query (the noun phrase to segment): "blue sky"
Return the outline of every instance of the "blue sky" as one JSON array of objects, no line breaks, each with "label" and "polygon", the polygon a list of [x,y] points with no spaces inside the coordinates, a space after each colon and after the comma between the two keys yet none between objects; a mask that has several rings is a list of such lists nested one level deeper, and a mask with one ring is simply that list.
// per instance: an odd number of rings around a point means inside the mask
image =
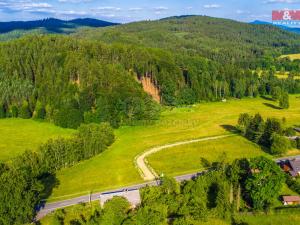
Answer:
[{"label": "blue sky", "polygon": [[300,9],[300,0],[211,0],[0,0],[0,21],[23,20],[32,20],[53,17],[64,19],[83,18],[88,17],[117,22],[127,22],[141,20],[150,20],[176,15],[192,14],[201,15],[205,15],[217,17],[229,18],[241,21],[249,21],[258,20],[271,21],[271,11],[279,9]]}]

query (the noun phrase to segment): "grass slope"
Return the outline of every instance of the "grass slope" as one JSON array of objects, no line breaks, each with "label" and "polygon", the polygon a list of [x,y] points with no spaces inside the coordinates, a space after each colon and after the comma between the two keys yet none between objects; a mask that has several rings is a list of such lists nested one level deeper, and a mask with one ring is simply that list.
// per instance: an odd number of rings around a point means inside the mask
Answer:
[{"label": "grass slope", "polygon": [[48,139],[53,138],[60,136],[64,137],[69,135],[75,131],[61,128],[49,123],[44,122],[40,122],[32,120],[16,119],[0,119],[0,135],[1,139],[0,144],[0,161],[4,161],[16,156],[22,153],[27,149],[34,150],[42,143],[46,142]]},{"label": "grass slope", "polygon": [[148,158],[148,161],[153,168],[160,174],[162,173],[170,176],[174,176],[179,174],[192,172],[206,169],[202,162],[202,158],[209,161],[210,163],[221,160],[222,157],[226,161],[231,162],[238,157],[243,158],[243,157],[248,158],[254,157],[260,155],[264,155],[269,156],[265,153],[263,153],[259,146],[251,142],[240,136],[234,136],[218,140],[190,144],[167,149],[158,153],[154,154]]},{"label": "grass slope", "polygon": [[[109,149],[98,156],[86,161],[82,162],[71,168],[61,170],[57,175],[60,184],[54,189],[50,200],[54,201],[73,196],[89,193],[89,191],[100,191],[141,182],[142,180],[134,163],[134,158],[142,152],[152,147],[169,143],[196,138],[226,134],[231,133],[225,129],[223,125],[235,125],[238,117],[240,113],[245,112],[254,113],[259,112],[265,117],[275,117],[280,118],[285,117],[290,125],[300,124],[300,98],[294,95],[290,97],[290,109],[286,110],[279,110],[275,107],[278,103],[259,98],[253,99],[235,100],[231,100],[225,103],[221,102],[197,104],[193,107],[168,109],[163,112],[160,120],[156,124],[147,126],[123,127],[116,131],[116,142]],[[236,151],[235,157],[242,157],[246,154],[251,155],[254,151],[258,152],[251,143],[240,140],[241,142],[226,144]],[[216,154],[209,159],[212,161],[218,159],[219,155]],[[244,148],[242,149],[238,146],[242,141]],[[165,168],[162,164],[162,169],[168,168],[168,161]],[[193,169],[199,166],[199,170],[201,165],[197,164]],[[235,143],[237,148],[240,152],[233,147]],[[218,152],[223,152],[223,149]]]}]

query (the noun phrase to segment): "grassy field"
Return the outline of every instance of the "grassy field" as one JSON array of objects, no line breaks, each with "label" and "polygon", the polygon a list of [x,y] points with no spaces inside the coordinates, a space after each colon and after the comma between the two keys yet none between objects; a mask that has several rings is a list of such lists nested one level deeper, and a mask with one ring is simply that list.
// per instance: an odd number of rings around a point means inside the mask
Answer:
[{"label": "grassy field", "polygon": [[263,214],[247,215],[239,216],[237,217],[238,221],[243,221],[245,224],[250,225],[280,225],[284,224],[293,225],[299,225],[300,223],[300,211],[299,209],[297,210],[286,210],[274,213],[271,213],[267,215]]},{"label": "grassy field", "polygon": [[26,150],[34,150],[42,143],[46,142],[48,139],[60,136],[68,136],[74,131],[72,130],[60,128],[52,124],[44,122],[40,122],[32,120],[16,119],[0,119],[0,135],[1,139],[0,144],[0,161],[5,161],[16,156],[20,154]]},{"label": "grassy field", "polygon": [[[152,147],[183,140],[226,134],[231,134],[226,128],[226,126],[236,124],[239,114],[243,112],[255,113],[259,112],[265,117],[285,118],[290,125],[300,124],[300,98],[294,95],[290,97],[290,109],[286,110],[281,110],[275,107],[278,103],[260,98],[253,99],[231,100],[226,102],[204,103],[196,105],[192,107],[167,109],[162,114],[161,118],[156,124],[147,126],[123,127],[116,131],[116,142],[109,149],[98,156],[86,161],[80,163],[71,168],[61,170],[57,175],[60,184],[54,189],[52,195],[49,200],[54,201],[79,195],[97,191],[107,190],[111,188],[116,188],[121,186],[134,184],[142,181],[137,169],[135,168],[134,159],[140,153]],[[259,154],[259,149],[252,144],[244,140],[237,138],[240,142],[227,143],[227,155],[239,157],[245,155],[254,155]],[[199,162],[195,160],[195,165],[191,166],[193,170],[200,167]],[[210,158],[211,161],[216,160],[220,157],[217,153]],[[166,170],[170,162],[166,161],[165,167],[161,163],[161,169]],[[188,170],[183,167],[183,171],[177,170],[176,173],[183,173]],[[222,153],[225,149],[223,146],[222,149],[216,152]],[[234,151],[241,153],[232,154],[228,151]],[[243,143],[244,148],[239,147],[239,143]]]},{"label": "grassy field", "polygon": [[218,140],[191,144],[172,148],[162,151],[152,155],[148,159],[148,161],[153,168],[160,174],[162,173],[171,176],[173,176],[184,173],[190,173],[192,172],[206,169],[204,164],[202,163],[202,159],[208,160],[210,163],[222,160],[221,158],[225,158],[225,161],[230,162],[237,158],[249,158],[254,157],[260,155],[264,155],[270,157],[269,155],[263,152],[259,146],[251,142],[240,136],[234,136]]},{"label": "grassy field", "polygon": [[279,57],[282,58],[286,58],[287,57],[291,59],[292,60],[300,59],[300,54],[291,54],[287,55],[283,55]]}]

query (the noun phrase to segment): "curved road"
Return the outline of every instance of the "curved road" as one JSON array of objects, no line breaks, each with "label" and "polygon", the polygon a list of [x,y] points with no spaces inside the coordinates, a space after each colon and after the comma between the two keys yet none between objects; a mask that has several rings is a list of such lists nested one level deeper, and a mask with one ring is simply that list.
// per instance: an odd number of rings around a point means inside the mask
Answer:
[{"label": "curved road", "polygon": [[198,142],[202,142],[211,140],[215,140],[224,138],[232,136],[235,136],[235,134],[231,134],[229,135],[224,135],[209,137],[202,138],[185,141],[175,142],[177,143],[163,145],[161,146],[155,147],[146,151],[140,155],[134,160],[136,160],[136,164],[139,170],[142,177],[145,181],[149,181],[158,178],[158,176],[152,167],[147,163],[146,158],[150,155],[165,149],[172,148],[177,146],[189,144]]}]

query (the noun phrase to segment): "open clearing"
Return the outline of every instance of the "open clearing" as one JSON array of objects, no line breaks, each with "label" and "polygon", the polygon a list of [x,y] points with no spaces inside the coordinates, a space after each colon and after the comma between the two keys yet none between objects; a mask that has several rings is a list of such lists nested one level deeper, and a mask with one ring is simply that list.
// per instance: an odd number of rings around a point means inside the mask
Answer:
[{"label": "open clearing", "polygon": [[300,59],[300,54],[290,54],[288,55],[283,55],[279,57],[282,58],[286,58],[287,57],[291,59],[289,60],[293,60]]},{"label": "open clearing", "polygon": [[[50,201],[56,201],[66,198],[87,194],[91,191],[101,191],[137,183],[143,181],[135,165],[134,161],[135,157],[148,149],[166,144],[212,136],[232,134],[227,128],[236,124],[239,114],[243,112],[254,113],[259,112],[265,117],[285,118],[290,125],[300,124],[300,100],[299,96],[294,95],[290,97],[290,109],[286,110],[280,110],[276,108],[278,103],[260,98],[237,100],[231,100],[226,102],[204,103],[196,105],[192,107],[167,109],[163,112],[160,120],[155,125],[128,127],[122,127],[116,131],[116,142],[109,149],[98,156],[86,161],[80,163],[71,168],[61,170],[57,175],[59,183],[53,191]],[[245,141],[242,150],[239,146],[240,142],[233,142],[230,149],[236,152],[231,155],[238,158],[253,154],[254,148],[252,143]],[[213,161],[219,159],[220,155],[215,154],[207,160]],[[161,170],[167,170],[169,167],[167,161],[164,168],[162,160]],[[193,166],[193,170],[201,169],[201,165],[198,163]],[[177,174],[184,173],[185,169],[182,171],[177,170]],[[257,149],[256,149],[257,154],[265,154]],[[225,149],[223,146],[220,152],[222,153]],[[230,155],[230,151],[226,153]]]},{"label": "open clearing", "polygon": [[34,150],[42,143],[46,142],[48,139],[57,137],[59,136],[64,137],[68,136],[74,132],[74,130],[66,129],[61,128],[49,123],[44,122],[40,122],[32,120],[18,119],[13,118],[11,119],[0,119],[0,135],[1,139],[0,144],[0,161],[4,161],[14,157],[22,153],[26,150]]}]

